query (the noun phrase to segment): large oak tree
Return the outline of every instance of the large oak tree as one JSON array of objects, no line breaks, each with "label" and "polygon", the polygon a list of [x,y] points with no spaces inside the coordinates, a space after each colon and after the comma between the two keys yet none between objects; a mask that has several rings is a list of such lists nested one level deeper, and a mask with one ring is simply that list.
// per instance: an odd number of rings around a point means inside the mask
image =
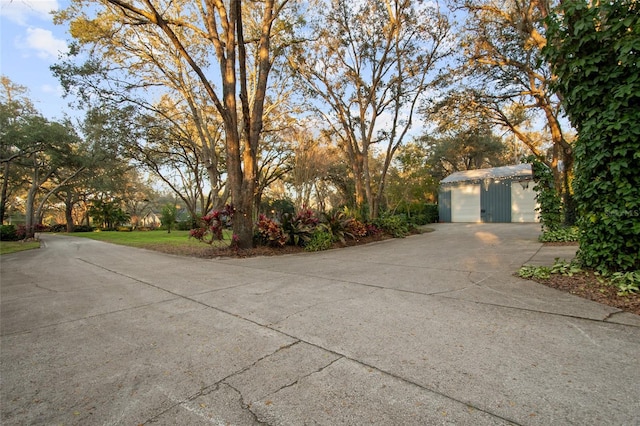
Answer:
[{"label": "large oak tree", "polygon": [[[387,174],[394,155],[405,140],[412,125],[414,112],[426,93],[435,87],[438,77],[436,68],[451,52],[450,25],[446,16],[439,11],[436,4],[413,0],[380,0],[361,2],[342,0],[330,0],[319,14],[320,18],[313,28],[316,37],[290,60],[308,93],[317,99],[316,107],[340,140],[339,144],[350,165],[355,184],[355,195],[357,207],[368,210],[370,217],[376,217],[382,201]],[[381,154],[382,166],[377,174],[370,166],[370,159],[377,153]]]},{"label": "large oak tree", "polygon": [[[169,50],[178,61],[173,68],[182,67],[189,69],[202,92],[207,95],[220,119],[223,127],[228,188],[237,213],[233,224],[240,248],[252,247],[254,206],[258,169],[257,161],[262,130],[269,75],[274,62],[274,48],[272,41],[275,32],[287,30],[282,26],[275,26],[289,0],[267,0],[259,2],[245,2],[241,0],[164,1],[160,0],[101,0],[84,9],[84,2],[78,0],[59,15],[59,20],[70,20],[72,33],[79,41],[101,47],[99,53],[108,61],[113,39],[153,47],[144,50],[145,54]],[[157,67],[159,61],[135,61],[138,67],[125,69],[128,63],[120,63],[123,78],[137,87],[148,85],[152,93],[157,82],[149,78],[146,67]],[[245,25],[248,20],[259,23],[256,28],[247,29]]]},{"label": "large oak tree", "polygon": [[[457,1],[468,15],[461,38],[461,50],[465,55],[464,74],[467,78],[464,82],[466,91],[458,89],[452,98],[453,112],[458,108],[482,112],[495,123],[515,136],[553,170],[557,190],[569,197],[569,175],[564,171],[570,171],[573,164],[573,148],[571,142],[571,128],[563,119],[561,97],[551,85],[554,78],[550,63],[543,58],[541,50],[547,44],[545,20],[554,0],[509,0],[505,1],[485,0]],[[551,156],[546,153],[532,128],[545,133],[544,138],[551,144]]]}]

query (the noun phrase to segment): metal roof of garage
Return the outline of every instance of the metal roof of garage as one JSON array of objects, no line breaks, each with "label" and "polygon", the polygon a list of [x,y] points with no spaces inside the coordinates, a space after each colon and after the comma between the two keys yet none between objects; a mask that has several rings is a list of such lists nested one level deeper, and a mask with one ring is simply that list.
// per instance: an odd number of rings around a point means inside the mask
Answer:
[{"label": "metal roof of garage", "polygon": [[524,163],[522,164],[492,168],[471,170],[466,171],[456,172],[443,179],[441,183],[445,184],[450,183],[470,181],[481,181],[485,179],[496,179],[519,178],[532,178],[533,174],[532,169],[530,164]]}]

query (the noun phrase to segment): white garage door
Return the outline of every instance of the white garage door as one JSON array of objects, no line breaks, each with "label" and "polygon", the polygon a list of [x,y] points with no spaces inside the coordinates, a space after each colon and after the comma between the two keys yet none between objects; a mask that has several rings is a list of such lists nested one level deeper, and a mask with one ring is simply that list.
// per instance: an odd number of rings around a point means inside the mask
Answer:
[{"label": "white garage door", "polygon": [[480,184],[471,184],[462,186],[454,187],[451,190],[452,222],[481,222],[480,209]]},{"label": "white garage door", "polygon": [[534,182],[530,181],[514,182],[511,183],[511,222],[539,222],[538,212],[535,211],[537,204],[535,199],[536,193],[533,189]]}]

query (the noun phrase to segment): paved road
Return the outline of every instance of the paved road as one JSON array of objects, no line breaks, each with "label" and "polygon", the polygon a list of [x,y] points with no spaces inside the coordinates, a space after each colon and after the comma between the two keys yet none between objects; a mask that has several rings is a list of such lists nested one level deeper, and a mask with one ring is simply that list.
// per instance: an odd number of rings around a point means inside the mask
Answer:
[{"label": "paved road", "polygon": [[640,425],[640,318],[512,276],[519,266],[546,255],[537,241],[538,225],[487,225],[439,224],[433,233],[346,249],[273,257],[207,260],[183,258],[77,238],[43,235],[44,249],[1,256],[1,414],[2,425],[155,425],[266,424],[271,425],[336,424],[427,425],[435,424],[610,425]]}]

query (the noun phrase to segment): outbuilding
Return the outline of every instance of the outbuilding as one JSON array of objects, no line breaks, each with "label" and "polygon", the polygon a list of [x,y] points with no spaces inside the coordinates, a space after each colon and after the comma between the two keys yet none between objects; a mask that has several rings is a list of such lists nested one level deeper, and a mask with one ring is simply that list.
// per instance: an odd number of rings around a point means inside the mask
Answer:
[{"label": "outbuilding", "polygon": [[484,169],[471,170],[453,173],[441,181],[438,198],[439,210],[439,217],[441,222],[487,222],[491,223],[510,222],[539,222],[537,213],[532,169],[530,164],[515,165]]}]

